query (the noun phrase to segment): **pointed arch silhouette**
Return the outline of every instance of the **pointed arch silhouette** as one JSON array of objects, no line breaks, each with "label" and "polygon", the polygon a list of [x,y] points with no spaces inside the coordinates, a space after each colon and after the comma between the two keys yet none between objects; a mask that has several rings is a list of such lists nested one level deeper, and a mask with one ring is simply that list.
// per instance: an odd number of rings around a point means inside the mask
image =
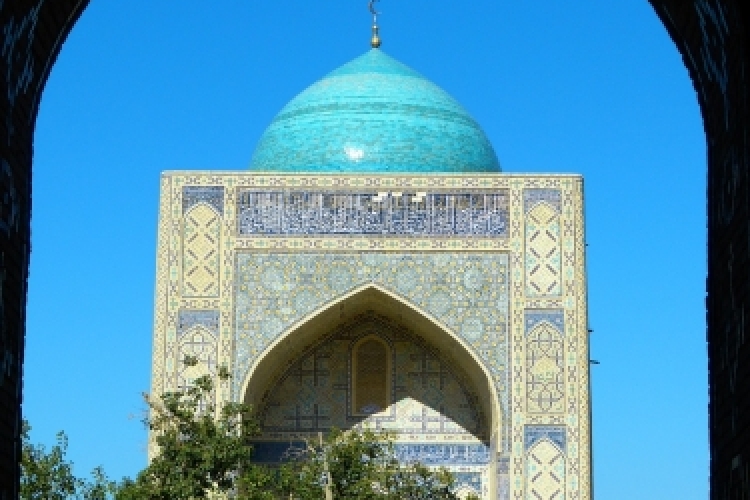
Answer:
[{"label": "pointed arch silhouette", "polygon": [[309,314],[282,333],[258,356],[249,369],[242,384],[241,396],[246,403],[258,408],[275,380],[285,370],[311,345],[333,330],[365,312],[372,312],[386,317],[407,328],[426,341],[451,363],[460,368],[467,380],[476,391],[481,410],[487,419],[490,442],[495,443],[501,434],[503,415],[498,392],[489,370],[466,341],[433,316],[399,295],[379,285],[368,283],[350,291]]}]

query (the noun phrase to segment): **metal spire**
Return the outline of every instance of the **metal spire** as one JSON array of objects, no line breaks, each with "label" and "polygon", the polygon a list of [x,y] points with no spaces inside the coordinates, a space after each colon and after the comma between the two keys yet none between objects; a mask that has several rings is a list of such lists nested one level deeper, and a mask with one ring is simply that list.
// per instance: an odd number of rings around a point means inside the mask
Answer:
[{"label": "metal spire", "polygon": [[373,17],[372,35],[371,42],[371,46],[374,48],[379,48],[381,45],[381,40],[379,36],[379,28],[377,22],[377,17],[379,13],[375,10],[374,3],[380,0],[369,0],[369,9]]}]

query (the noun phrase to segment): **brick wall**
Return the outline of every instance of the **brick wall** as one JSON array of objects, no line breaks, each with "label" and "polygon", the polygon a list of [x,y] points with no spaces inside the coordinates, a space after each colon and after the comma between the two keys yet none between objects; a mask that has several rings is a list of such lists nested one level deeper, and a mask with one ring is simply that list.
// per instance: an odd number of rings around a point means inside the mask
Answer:
[{"label": "brick wall", "polygon": [[88,0],[0,0],[0,292],[1,296],[0,307],[0,499],[17,499],[22,376],[26,292],[30,246],[31,178],[33,132],[40,97],[50,69],[70,29],[88,3]]},{"label": "brick wall", "polygon": [[707,330],[710,444],[711,448],[710,479],[711,500],[750,499],[750,342],[746,342],[745,321],[750,326],[750,237],[748,212],[750,199],[748,168],[748,145],[750,126],[748,107],[750,68],[747,49],[748,2],[724,0],[650,0],[680,52],[697,92],[707,138],[708,188],[708,222]]}]

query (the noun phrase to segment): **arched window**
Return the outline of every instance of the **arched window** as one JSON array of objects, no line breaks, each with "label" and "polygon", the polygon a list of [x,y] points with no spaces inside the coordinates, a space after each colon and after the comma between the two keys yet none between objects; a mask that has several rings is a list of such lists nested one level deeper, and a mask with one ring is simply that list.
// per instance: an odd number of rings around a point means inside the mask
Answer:
[{"label": "arched window", "polygon": [[368,415],[380,412],[388,407],[390,400],[390,359],[388,346],[383,340],[375,336],[368,336],[358,341],[352,351],[352,412],[357,415]]}]

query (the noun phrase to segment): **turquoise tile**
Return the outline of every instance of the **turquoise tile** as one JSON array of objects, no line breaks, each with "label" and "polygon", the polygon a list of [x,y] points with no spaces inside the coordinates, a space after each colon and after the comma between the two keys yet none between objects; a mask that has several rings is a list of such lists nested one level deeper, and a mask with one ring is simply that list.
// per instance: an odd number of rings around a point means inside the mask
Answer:
[{"label": "turquoise tile", "polygon": [[376,48],[337,69],[301,93],[285,106],[261,137],[251,162],[250,171],[304,172],[460,173],[479,172],[500,172],[500,166],[493,148],[479,125],[455,99],[416,72]]}]

